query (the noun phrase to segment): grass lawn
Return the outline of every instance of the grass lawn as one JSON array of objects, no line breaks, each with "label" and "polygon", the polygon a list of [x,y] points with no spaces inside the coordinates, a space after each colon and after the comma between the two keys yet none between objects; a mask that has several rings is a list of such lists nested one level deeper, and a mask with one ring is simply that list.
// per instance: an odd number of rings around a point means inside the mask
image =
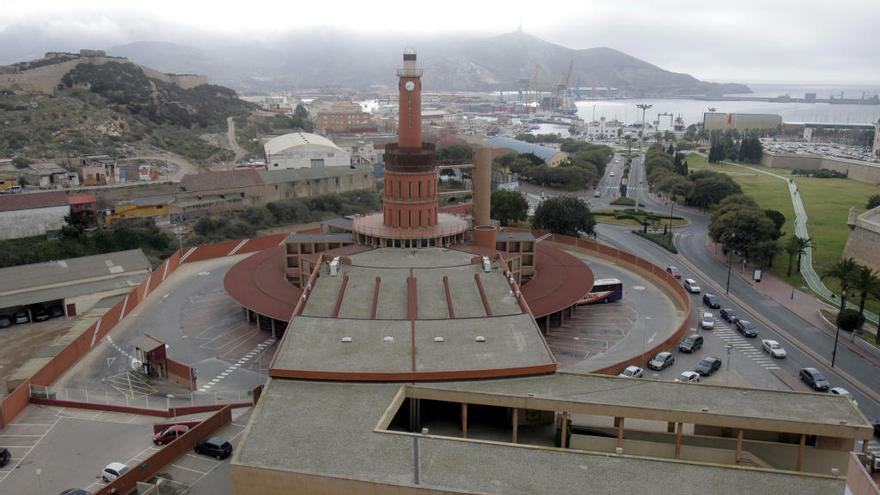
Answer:
[{"label": "grass lawn", "polygon": [[[814,243],[813,256],[814,267],[820,275],[825,268],[840,258],[849,234],[849,229],[846,223],[849,209],[854,206],[862,210],[871,195],[880,193],[880,187],[848,179],[824,179],[792,176],[789,170],[747,165],[756,169],[764,170],[787,177],[793,177],[797,184],[806,208],[808,217],[807,226]],[[730,174],[742,188],[744,193],[755,199],[762,208],[779,210],[786,216],[786,223],[783,229],[787,236],[793,235],[794,212],[785,182],[777,178],[761,174],[755,175],[740,167],[729,165],[708,165],[704,156],[692,154],[686,158],[690,170],[708,169]],[[804,285],[802,277],[795,272],[791,278],[785,277],[788,259],[786,254],[782,253],[775,258],[771,272],[798,287]],[[833,291],[838,287],[836,280],[825,280],[826,285]],[[875,312],[880,304],[869,300],[868,308]]]}]

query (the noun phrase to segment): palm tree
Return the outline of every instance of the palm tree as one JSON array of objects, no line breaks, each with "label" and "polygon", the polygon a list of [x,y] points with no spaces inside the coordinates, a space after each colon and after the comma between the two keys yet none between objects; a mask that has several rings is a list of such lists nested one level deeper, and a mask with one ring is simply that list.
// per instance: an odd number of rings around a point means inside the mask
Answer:
[{"label": "palm tree", "polygon": [[795,256],[797,257],[797,267],[799,273],[800,267],[801,256],[805,253],[807,248],[812,247],[811,242],[811,238],[802,238],[795,235],[788,238],[784,246],[784,250],[789,256],[787,272],[787,277],[791,277],[792,263]]},{"label": "palm tree", "polygon": [[802,255],[806,253],[807,249],[816,249],[812,244],[812,237],[803,238],[797,237],[799,244],[801,248],[797,256],[797,266],[796,268],[799,274],[801,270],[801,263]]},{"label": "palm tree", "polygon": [[851,257],[849,258],[841,259],[836,262],[824,273],[823,278],[831,277],[836,278],[840,281],[840,287],[841,303],[839,313],[842,313],[845,308],[847,294],[853,283],[853,281],[856,277],[860,267],[856,261]]}]

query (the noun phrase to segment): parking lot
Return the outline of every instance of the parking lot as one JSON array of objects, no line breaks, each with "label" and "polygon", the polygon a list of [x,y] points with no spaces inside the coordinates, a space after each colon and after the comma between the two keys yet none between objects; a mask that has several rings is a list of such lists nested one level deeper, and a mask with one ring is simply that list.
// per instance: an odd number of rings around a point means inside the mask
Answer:
[{"label": "parking lot", "polygon": [[[160,448],[152,444],[153,425],[160,418],[96,411],[78,410],[30,405],[16,420],[0,432],[0,445],[9,449],[12,456],[11,462],[0,471],[0,493],[21,494],[32,493],[53,494],[69,488],[80,488],[92,491],[103,485],[99,475],[103,467],[112,462],[121,462],[132,466]],[[186,453],[161,472],[162,476],[170,480],[167,484],[182,488],[201,483],[210,484],[216,472],[228,459],[222,461],[192,453]],[[236,446],[250,410],[242,409],[233,412],[233,422],[216,433]]]},{"label": "parking lot", "polygon": [[20,324],[15,324],[10,327],[0,329],[0,388],[0,396],[5,395],[6,391],[5,381],[12,372],[37,353],[38,350],[51,342],[73,325],[74,318],[52,318],[46,321]]}]

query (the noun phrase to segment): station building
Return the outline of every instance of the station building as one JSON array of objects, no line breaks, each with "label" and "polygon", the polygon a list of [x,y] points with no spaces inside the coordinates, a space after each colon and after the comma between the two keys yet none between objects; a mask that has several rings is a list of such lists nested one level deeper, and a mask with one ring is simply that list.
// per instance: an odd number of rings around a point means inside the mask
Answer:
[{"label": "station building", "polygon": [[225,290],[258,321],[269,321],[282,340],[269,367],[269,377],[232,460],[230,471],[234,495],[272,495],[306,493],[437,494],[463,493],[626,494],[662,491],[690,495],[741,493],[843,494],[855,439],[871,439],[873,427],[848,397],[669,382],[560,371],[539,323],[558,313],[561,320],[593,286],[594,276],[588,264],[526,232],[497,232],[488,219],[488,173],[479,173],[480,167],[491,167],[491,153],[484,147],[475,152],[475,196],[473,220],[438,211],[433,147],[421,142],[420,107],[421,76],[414,51],[406,50],[399,76],[400,105],[399,142],[388,145],[383,212],[334,223],[334,232],[294,234],[283,243],[246,258],[226,273]]}]

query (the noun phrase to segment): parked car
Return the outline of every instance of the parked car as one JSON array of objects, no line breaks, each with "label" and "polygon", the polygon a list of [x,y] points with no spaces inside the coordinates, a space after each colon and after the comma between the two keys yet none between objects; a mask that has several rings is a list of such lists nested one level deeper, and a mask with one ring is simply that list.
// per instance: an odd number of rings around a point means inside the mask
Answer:
[{"label": "parked car", "polygon": [[739,319],[736,315],[734,310],[730,308],[722,308],[720,311],[720,315],[723,320],[729,323],[735,323]]},{"label": "parked car", "polygon": [[654,358],[649,361],[648,366],[651,369],[659,371],[673,365],[675,361],[674,355],[670,352],[665,352],[665,351],[657,354]]},{"label": "parked car", "polygon": [[49,306],[48,311],[52,318],[63,317],[65,316],[65,312],[63,306],[59,304]]},{"label": "parked car", "polygon": [[786,357],[786,352],[778,342],[774,340],[768,339],[764,339],[762,342],[762,350],[767,353],[772,357],[781,359]]},{"label": "parked car", "polygon": [[50,316],[47,310],[43,306],[35,305],[30,308],[32,319],[36,322],[49,320]]},{"label": "parked car", "polygon": [[695,334],[687,336],[683,341],[681,341],[678,347],[681,352],[691,353],[701,348],[704,340],[702,336]]},{"label": "parked car", "polygon": [[828,391],[832,394],[844,396],[849,397],[853,402],[858,407],[858,402],[854,399],[851,393],[846,389],[842,387],[833,387]]},{"label": "parked car", "polygon": [[218,437],[213,437],[206,440],[202,440],[197,443],[194,448],[195,452],[205,455],[216,457],[219,461],[232,455],[233,449],[230,443]]},{"label": "parked car", "polygon": [[643,377],[644,371],[643,369],[637,366],[632,365],[624,369],[618,376],[627,377],[632,377],[636,378]]},{"label": "parked car", "polygon": [[720,308],[720,301],[718,297],[713,294],[707,293],[703,295],[702,301],[703,299],[703,304],[712,309]]},{"label": "parked car", "polygon": [[90,494],[92,493],[82,489],[67,489],[60,493],[60,495],[92,495]]},{"label": "parked car", "polygon": [[12,317],[8,315],[0,315],[0,329],[5,328],[12,326],[14,322]]},{"label": "parked car", "polygon": [[689,292],[693,294],[697,294],[701,292],[701,289],[695,280],[691,279],[686,279],[683,284],[685,289]]},{"label": "parked car", "polygon": [[683,371],[675,380],[676,382],[697,383],[700,381],[700,377],[699,373],[692,371]]},{"label": "parked car", "polygon": [[185,425],[173,425],[153,436],[153,443],[157,445],[162,445],[170,442],[181,436],[189,431],[189,427]]},{"label": "parked car", "polygon": [[27,312],[24,310],[18,310],[13,314],[14,322],[17,324],[22,324],[30,322],[30,319]]},{"label": "parked car", "polygon": [[707,330],[712,330],[714,327],[715,319],[713,313],[709,312],[704,312],[700,324],[701,328]]},{"label": "parked car", "polygon": [[699,375],[704,376],[709,376],[720,369],[722,363],[721,359],[714,357],[706,357],[699,362],[695,368],[695,370]]},{"label": "parked car", "polygon": [[129,470],[129,468],[126,464],[115,462],[107,465],[102,472],[101,475],[102,480],[107,483],[111,482],[115,480],[121,476]]},{"label": "parked car", "polygon": [[600,198],[601,196],[601,191],[597,189],[597,190],[594,191],[593,196],[595,198]]},{"label": "parked car", "polygon": [[740,320],[738,319],[735,323],[735,327],[740,333],[746,337],[753,338],[758,336],[757,327],[751,322],[747,320]]},{"label": "parked car", "polygon": [[0,468],[4,467],[5,466],[9,463],[11,459],[11,455],[8,449],[0,447]]},{"label": "parked car", "polygon": [[830,387],[828,382],[820,371],[814,368],[804,368],[800,370],[799,375],[800,379],[813,389],[819,391],[827,391]]},{"label": "parked car", "polygon": [[681,279],[682,275],[678,268],[674,266],[667,266],[666,271],[675,278],[677,279]]}]

